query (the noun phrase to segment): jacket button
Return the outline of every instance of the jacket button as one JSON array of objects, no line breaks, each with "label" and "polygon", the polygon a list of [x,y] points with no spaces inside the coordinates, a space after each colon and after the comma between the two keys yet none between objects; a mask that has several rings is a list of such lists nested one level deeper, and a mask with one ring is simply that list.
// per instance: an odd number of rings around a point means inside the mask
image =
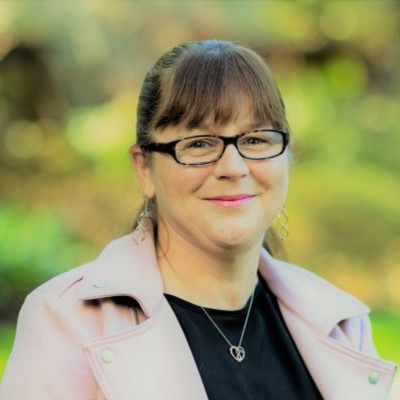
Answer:
[{"label": "jacket button", "polygon": [[380,377],[378,372],[374,371],[370,373],[368,377],[368,380],[370,384],[377,384],[379,381]]},{"label": "jacket button", "polygon": [[103,281],[99,281],[101,282],[98,282],[92,285],[96,288],[104,288],[108,286],[107,282]]},{"label": "jacket button", "polygon": [[112,363],[114,357],[113,356],[113,352],[110,350],[106,350],[101,353],[101,358],[103,362],[108,363]]}]

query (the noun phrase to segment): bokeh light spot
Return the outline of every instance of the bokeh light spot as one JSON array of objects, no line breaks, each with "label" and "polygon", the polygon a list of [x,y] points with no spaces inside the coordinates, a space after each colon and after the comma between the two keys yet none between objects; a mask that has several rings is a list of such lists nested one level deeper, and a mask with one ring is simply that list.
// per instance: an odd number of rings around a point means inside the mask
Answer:
[{"label": "bokeh light spot", "polygon": [[326,69],[328,79],[334,92],[339,95],[349,96],[356,95],[364,88],[367,78],[367,72],[364,65],[361,60],[350,58],[339,58],[327,64]]},{"label": "bokeh light spot", "polygon": [[17,158],[26,159],[33,157],[39,154],[43,146],[44,138],[43,132],[38,124],[28,121],[18,121],[14,123],[6,130],[4,139],[6,148],[10,154]]},{"label": "bokeh light spot", "polygon": [[67,139],[74,149],[83,155],[89,158],[99,159],[114,153],[120,153],[128,148],[129,144],[133,142],[133,123],[131,113],[134,108],[131,103],[130,99],[122,97],[93,109],[84,109],[76,110],[71,116],[67,124]]},{"label": "bokeh light spot", "polygon": [[347,40],[354,34],[357,28],[359,19],[358,12],[353,6],[345,2],[332,2],[325,5],[325,7],[319,18],[319,23],[322,33],[330,39],[337,40]]}]

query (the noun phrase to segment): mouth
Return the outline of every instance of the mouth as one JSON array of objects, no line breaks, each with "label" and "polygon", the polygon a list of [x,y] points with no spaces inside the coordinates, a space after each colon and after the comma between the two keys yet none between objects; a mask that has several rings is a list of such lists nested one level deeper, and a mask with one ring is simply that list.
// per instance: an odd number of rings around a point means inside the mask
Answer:
[{"label": "mouth", "polygon": [[214,204],[215,205],[222,207],[239,207],[249,203],[255,196],[256,195],[246,194],[240,194],[236,195],[230,195],[218,196],[204,199]]}]

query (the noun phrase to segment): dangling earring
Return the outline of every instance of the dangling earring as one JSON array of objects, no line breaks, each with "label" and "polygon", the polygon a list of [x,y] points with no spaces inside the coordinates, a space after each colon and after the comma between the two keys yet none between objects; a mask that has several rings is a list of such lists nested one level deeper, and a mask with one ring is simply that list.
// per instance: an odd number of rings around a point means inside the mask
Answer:
[{"label": "dangling earring", "polygon": [[137,218],[136,227],[134,231],[132,233],[132,239],[136,245],[138,245],[144,241],[146,236],[146,224],[148,217],[149,219],[149,213],[148,200],[146,197],[144,204],[143,210],[142,211]]},{"label": "dangling earring", "polygon": [[281,241],[283,241],[288,238],[289,234],[288,226],[289,218],[285,210],[285,207],[283,207],[279,215],[278,219],[280,227],[279,234],[278,234]]}]

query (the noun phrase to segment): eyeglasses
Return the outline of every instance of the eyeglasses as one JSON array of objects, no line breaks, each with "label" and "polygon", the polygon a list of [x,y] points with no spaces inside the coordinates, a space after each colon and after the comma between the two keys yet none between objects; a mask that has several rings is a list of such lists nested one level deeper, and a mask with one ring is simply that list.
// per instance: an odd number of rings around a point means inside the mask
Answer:
[{"label": "eyeglasses", "polygon": [[155,142],[146,144],[140,146],[143,152],[156,152],[165,153],[171,155],[177,163],[184,165],[201,165],[210,164],[220,159],[228,145],[233,144],[241,156],[246,159],[253,160],[263,160],[273,158],[282,154],[285,150],[289,142],[289,134],[283,131],[272,129],[262,129],[231,136],[199,135],[180,139],[166,143]]}]

